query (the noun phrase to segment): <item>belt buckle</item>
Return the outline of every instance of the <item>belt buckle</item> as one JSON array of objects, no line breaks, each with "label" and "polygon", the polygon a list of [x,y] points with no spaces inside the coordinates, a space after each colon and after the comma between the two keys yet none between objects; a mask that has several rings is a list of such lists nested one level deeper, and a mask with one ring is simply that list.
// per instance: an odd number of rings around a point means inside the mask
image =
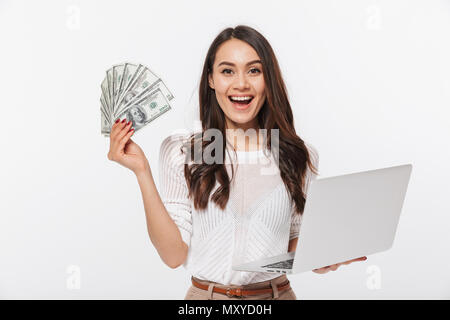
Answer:
[{"label": "belt buckle", "polygon": [[234,297],[241,298],[242,298],[242,292],[240,288],[234,289],[235,291],[235,293],[232,293],[232,291],[233,289],[228,287],[226,291],[226,295],[230,298]]}]

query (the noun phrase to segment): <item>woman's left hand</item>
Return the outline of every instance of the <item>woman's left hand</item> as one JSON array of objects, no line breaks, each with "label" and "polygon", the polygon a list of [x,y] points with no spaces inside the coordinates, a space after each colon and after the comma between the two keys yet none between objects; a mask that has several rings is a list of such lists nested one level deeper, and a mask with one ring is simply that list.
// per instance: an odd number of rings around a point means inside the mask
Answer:
[{"label": "woman's left hand", "polygon": [[311,270],[314,272],[319,274],[323,274],[328,272],[337,270],[340,265],[345,265],[349,264],[353,262],[360,261],[364,261],[368,258],[365,256],[358,258],[340,263],[332,265],[317,269]]}]

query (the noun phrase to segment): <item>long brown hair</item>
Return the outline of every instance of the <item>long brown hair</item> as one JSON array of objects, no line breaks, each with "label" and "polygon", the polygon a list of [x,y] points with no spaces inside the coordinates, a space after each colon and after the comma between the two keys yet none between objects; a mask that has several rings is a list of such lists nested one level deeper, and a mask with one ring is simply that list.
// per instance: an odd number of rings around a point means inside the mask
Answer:
[{"label": "long brown hair", "polygon": [[[213,41],[206,55],[199,88],[199,105],[202,130],[200,134],[192,134],[186,144],[181,149],[182,153],[185,147],[193,149],[196,144],[200,142],[202,150],[213,142],[204,140],[204,132],[209,129],[218,129],[226,138],[226,125],[225,116],[216,99],[215,91],[208,85],[208,75],[213,72],[213,66],[217,49],[224,42],[234,38],[244,41],[254,48],[261,59],[266,91],[266,99],[257,116],[258,125],[260,129],[267,129],[267,148],[277,157],[280,175],[296,207],[296,213],[303,214],[306,194],[304,193],[307,165],[314,173],[318,173],[311,161],[309,152],[304,142],[296,133],[294,126],[293,115],[278,63],[272,48],[264,36],[251,27],[240,25],[234,28],[226,28]],[[189,191],[189,198],[193,200],[194,206],[197,210],[206,208],[212,191],[217,181],[220,185],[210,198],[223,210],[228,202],[230,191],[230,180],[225,166],[226,140],[224,138],[222,153],[224,162],[209,164],[203,162],[190,164],[188,162],[193,161],[194,153],[189,151],[190,159],[185,162],[184,169],[185,177]],[[278,153],[271,150],[271,129],[279,129]]]}]

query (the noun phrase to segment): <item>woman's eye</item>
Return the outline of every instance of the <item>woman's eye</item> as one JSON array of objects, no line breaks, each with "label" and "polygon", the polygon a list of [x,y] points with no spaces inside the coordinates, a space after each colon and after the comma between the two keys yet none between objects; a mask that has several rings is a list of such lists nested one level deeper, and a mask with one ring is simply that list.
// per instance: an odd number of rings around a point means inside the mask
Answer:
[{"label": "woman's eye", "polygon": [[[257,68],[252,68],[251,70],[250,68],[250,73],[256,74],[254,73],[260,73],[261,71]],[[232,72],[232,70],[230,69],[224,69],[220,72],[224,74],[231,74]]]}]

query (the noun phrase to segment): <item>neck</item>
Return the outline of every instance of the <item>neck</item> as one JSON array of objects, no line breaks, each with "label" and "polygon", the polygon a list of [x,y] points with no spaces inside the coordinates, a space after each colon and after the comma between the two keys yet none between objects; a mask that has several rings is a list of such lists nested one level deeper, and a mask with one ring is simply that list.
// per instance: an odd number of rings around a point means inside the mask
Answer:
[{"label": "neck", "polygon": [[251,128],[245,130],[241,128],[236,129],[226,129],[226,135],[227,141],[233,145],[234,150],[239,151],[255,151],[261,149],[261,145],[263,140],[259,133],[259,129]]}]

